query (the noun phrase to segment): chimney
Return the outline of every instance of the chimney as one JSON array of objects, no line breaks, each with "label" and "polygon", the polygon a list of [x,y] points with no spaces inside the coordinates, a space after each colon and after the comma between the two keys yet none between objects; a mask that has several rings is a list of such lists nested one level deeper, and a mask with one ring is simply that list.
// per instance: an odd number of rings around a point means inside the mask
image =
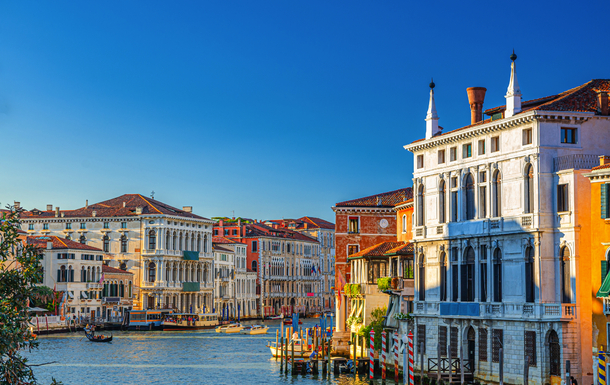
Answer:
[{"label": "chimney", "polygon": [[48,250],[52,250],[53,248],[53,242],[51,241],[47,241],[46,249]]},{"label": "chimney", "polygon": [[88,208],[88,200],[87,198],[85,208]]},{"label": "chimney", "polygon": [[183,206],[183,211],[190,213],[192,213],[192,206]]},{"label": "chimney", "polygon": [[241,218],[238,218],[237,222],[239,227],[241,227]]},{"label": "chimney", "polygon": [[16,201],[14,201],[14,207],[15,209],[19,209],[21,208],[20,206],[20,202]]},{"label": "chimney", "polygon": [[609,115],[610,111],[609,107],[608,92],[606,91],[597,91],[598,106],[600,114],[603,115]]},{"label": "chimney", "polygon": [[97,214],[96,210],[93,210],[92,213],[92,217],[96,217],[96,213]]},{"label": "chimney", "polygon": [[143,211],[143,207],[139,206],[137,206],[136,209],[136,213],[137,215],[141,215]]},{"label": "chimney", "polygon": [[606,155],[604,155],[599,157],[600,161],[600,166],[610,164],[610,156]]},{"label": "chimney", "polygon": [[471,113],[471,125],[482,121],[483,106],[486,90],[486,88],[482,87],[471,87],[467,88],[468,100],[470,105]]},{"label": "chimney", "polygon": [[55,210],[55,217],[59,217],[60,215],[60,207],[56,207]]},{"label": "chimney", "polygon": [[224,224],[224,220],[222,219],[220,219],[218,223],[218,226],[222,228]]},{"label": "chimney", "polygon": [[123,202],[123,206],[125,209],[126,205],[126,202]]},{"label": "chimney", "polygon": [[53,205],[51,204],[47,204],[46,212],[47,211],[53,211]]}]

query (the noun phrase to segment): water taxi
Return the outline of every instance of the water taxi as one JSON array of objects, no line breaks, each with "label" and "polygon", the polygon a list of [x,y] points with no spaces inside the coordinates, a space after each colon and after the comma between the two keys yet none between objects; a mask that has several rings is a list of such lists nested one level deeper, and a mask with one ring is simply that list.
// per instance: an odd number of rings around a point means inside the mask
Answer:
[{"label": "water taxi", "polygon": [[240,334],[251,335],[267,334],[267,332],[269,328],[267,326],[261,325],[254,325],[246,327],[240,331]]},{"label": "water taxi", "polygon": [[167,315],[172,314],[174,310],[168,309],[150,309],[146,310],[132,310],[129,314],[129,319],[128,330],[161,330],[163,321]]},{"label": "water taxi", "polygon": [[216,313],[205,313],[201,314],[191,313],[172,313],[165,316],[165,318],[162,323],[162,328],[164,331],[171,330],[181,330],[204,329],[210,329],[219,325],[218,314]]},{"label": "water taxi", "polygon": [[[294,344],[294,356],[300,358],[304,357],[308,357],[313,351],[311,346],[309,346],[303,341],[299,338],[291,340],[288,346],[288,355],[291,356],[292,354],[292,347]],[[268,342],[267,347],[269,347],[273,356],[274,357],[278,357],[282,355],[281,350],[277,347],[275,342]]]},{"label": "water taxi", "polygon": [[218,333],[228,333],[226,334],[233,333],[238,333],[245,327],[238,323],[234,323],[234,324],[223,325],[216,328],[215,331]]}]

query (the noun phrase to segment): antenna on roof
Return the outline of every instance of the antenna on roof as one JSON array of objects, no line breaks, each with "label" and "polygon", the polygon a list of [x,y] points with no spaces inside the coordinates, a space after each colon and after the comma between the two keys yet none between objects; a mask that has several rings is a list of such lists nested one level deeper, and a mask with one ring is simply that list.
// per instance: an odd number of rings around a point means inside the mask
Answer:
[{"label": "antenna on roof", "polygon": [[151,193],[151,198],[154,199],[155,190],[154,192],[154,189]]}]

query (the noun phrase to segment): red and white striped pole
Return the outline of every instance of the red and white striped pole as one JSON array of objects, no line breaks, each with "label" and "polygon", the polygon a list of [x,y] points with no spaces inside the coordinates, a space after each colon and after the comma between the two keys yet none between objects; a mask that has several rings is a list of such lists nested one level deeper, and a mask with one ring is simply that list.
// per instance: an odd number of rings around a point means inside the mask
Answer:
[{"label": "red and white striped pole", "polygon": [[411,330],[408,335],[408,339],[409,359],[409,366],[408,370],[409,380],[409,384],[413,385],[414,383],[414,360],[413,339],[413,334]]},{"label": "red and white striped pole", "polygon": [[399,381],[399,373],[398,352],[398,342],[399,344],[398,336],[398,332],[395,332],[394,335],[394,347],[393,345],[394,351],[394,375],[395,383],[399,384],[398,383]]},{"label": "red and white striped pole", "polygon": [[374,338],[375,334],[374,330],[371,330],[370,335],[370,345],[369,354],[370,362],[369,364],[370,368],[369,373],[370,371],[370,380],[372,381],[374,377],[374,360],[373,356],[374,348]]},{"label": "red and white striped pole", "polygon": [[382,379],[382,383],[385,383],[386,375],[386,353],[387,349],[386,330],[382,331]]}]

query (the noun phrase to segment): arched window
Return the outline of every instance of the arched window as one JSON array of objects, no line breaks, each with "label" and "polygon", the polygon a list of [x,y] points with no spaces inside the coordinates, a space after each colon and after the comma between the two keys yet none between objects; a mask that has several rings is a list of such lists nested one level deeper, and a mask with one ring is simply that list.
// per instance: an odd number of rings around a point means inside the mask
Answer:
[{"label": "arched window", "polygon": [[86,274],[86,270],[84,266],[82,266],[81,271],[81,282],[87,282]]},{"label": "arched window", "polygon": [[122,235],[120,240],[121,244],[121,252],[123,253],[127,253],[127,239],[126,235]]},{"label": "arched window", "polygon": [[424,204],[425,198],[424,185],[420,184],[418,189],[417,204],[417,226],[423,226],[424,224]]},{"label": "arched window", "polygon": [[109,252],[110,248],[109,237],[108,235],[104,235],[103,240],[103,248],[104,252]]},{"label": "arched window", "polygon": [[185,250],[183,248],[183,236],[182,232],[180,232],[179,237],[179,246],[178,250],[181,251]]},{"label": "arched window", "polygon": [[525,251],[525,282],[526,302],[530,303],[535,301],[535,293],[534,270],[534,250],[532,246],[528,246]]},{"label": "arched window", "polygon": [[197,252],[201,252],[201,234],[198,234],[197,239]]},{"label": "arched window", "polygon": [[86,239],[85,235],[81,235],[79,239],[79,242],[82,244],[86,244]]},{"label": "arched window", "polygon": [[166,232],[165,248],[168,250],[172,249],[171,244],[171,236],[169,231]]},{"label": "arched window", "polygon": [[502,302],[502,254],[499,248],[494,249],[493,272],[493,288],[494,292],[493,294],[494,302]]},{"label": "arched window", "polygon": [[463,262],[461,268],[461,302],[470,302],[474,301],[475,291],[475,285],[474,266],[475,256],[474,249],[470,246],[465,249]]},{"label": "arched window", "polygon": [[465,208],[466,220],[471,220],[475,218],[475,192],[474,179],[472,174],[468,174],[465,179],[464,187],[465,189]]},{"label": "arched window", "polygon": [[534,207],[534,201],[533,192],[534,188],[533,183],[533,167],[531,164],[527,164],[525,170],[525,181],[524,185],[525,205],[525,213],[533,213]]},{"label": "arched window", "polygon": [[402,219],[402,232],[403,234],[407,232],[407,218],[405,214],[403,214]]},{"label": "arched window", "polygon": [[492,185],[492,217],[501,217],[501,176],[500,171],[496,170],[493,176]]},{"label": "arched window", "polygon": [[550,371],[550,375],[561,376],[561,349],[557,333],[552,329],[549,334],[548,343],[549,349]]},{"label": "arched window", "polygon": [[189,250],[189,233],[186,233],[185,235],[184,250]]},{"label": "arched window", "polygon": [[480,245],[480,253],[479,257],[480,263],[480,291],[479,302],[488,302],[488,281],[487,276],[488,278],[487,271],[487,245]]},{"label": "arched window", "polygon": [[149,250],[153,250],[156,249],[156,234],[154,230],[150,230],[149,233],[149,243],[148,248]]},{"label": "arched window", "polygon": [[439,186],[439,223],[446,223],[446,185],[444,180],[441,180]]},{"label": "arched window", "polygon": [[155,263],[151,262],[148,267],[149,279],[148,281],[151,282],[155,282],[156,278],[156,267]]},{"label": "arched window", "polygon": [[440,301],[446,301],[447,299],[447,267],[446,254],[442,251],[440,258]]},{"label": "arched window", "polygon": [[571,294],[571,280],[570,257],[570,252],[568,247],[564,246],[561,250],[560,255],[561,285],[561,289],[562,297],[561,299],[562,303],[572,303]]},{"label": "arched window", "polygon": [[119,287],[119,297],[123,297],[125,296],[124,289],[124,284],[121,280]]},{"label": "arched window", "polygon": [[194,234],[191,238],[191,245],[190,250],[193,251],[199,251],[195,249],[195,238]]},{"label": "arched window", "polygon": [[131,298],[132,296],[132,281],[129,281],[128,288],[128,297]]},{"label": "arched window", "polygon": [[61,266],[59,270],[58,268],[57,278],[57,282],[66,282],[66,268],[65,266]]},{"label": "arched window", "polygon": [[426,274],[425,269],[425,257],[422,253],[419,258],[419,267],[418,278],[419,282],[418,289],[419,301],[425,301],[425,288],[426,290],[425,277]]},{"label": "arched window", "polygon": [[172,250],[177,250],[177,235],[175,231],[173,234],[172,246]]},{"label": "arched window", "polygon": [[208,251],[208,237],[206,233],[204,236],[203,242],[204,242],[203,246],[204,248],[204,252],[207,253]]},{"label": "arched window", "polygon": [[68,278],[66,282],[74,282],[74,271],[71,265],[69,266],[68,267],[68,274],[67,278]]},{"label": "arched window", "polygon": [[257,263],[254,259],[251,264],[252,271],[257,272]]}]

